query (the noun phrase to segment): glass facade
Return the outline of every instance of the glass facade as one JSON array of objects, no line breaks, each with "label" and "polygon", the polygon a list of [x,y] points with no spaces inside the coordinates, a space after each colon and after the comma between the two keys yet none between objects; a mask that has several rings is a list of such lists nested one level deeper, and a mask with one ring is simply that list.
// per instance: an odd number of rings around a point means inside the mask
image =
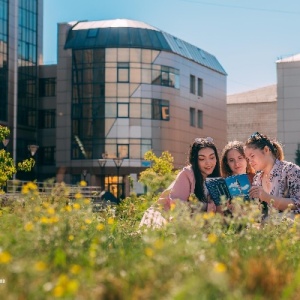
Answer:
[{"label": "glass facade", "polygon": [[37,89],[38,85],[37,68],[37,31],[38,5],[37,0],[20,0],[18,9],[19,11],[18,30],[19,28],[18,37],[18,125],[26,126],[28,128],[36,128],[37,124]]},{"label": "glass facade", "polygon": [[134,97],[133,93],[141,84],[158,85],[174,88],[179,88],[179,70],[166,66],[156,65],[152,63],[158,52],[154,50],[129,48],[110,48],[104,49],[72,50],[72,62],[72,159],[81,159],[85,158],[96,159],[104,152],[116,157],[141,159],[146,151],[151,150],[151,139],[128,139],[109,138],[105,136],[111,129],[117,118],[128,119],[170,120],[169,107],[169,100],[138,97]]},{"label": "glass facade", "polygon": [[0,113],[0,121],[7,121],[8,115],[8,50],[7,52],[8,47],[7,42],[8,44],[8,0],[0,0],[0,108],[1,106]]}]

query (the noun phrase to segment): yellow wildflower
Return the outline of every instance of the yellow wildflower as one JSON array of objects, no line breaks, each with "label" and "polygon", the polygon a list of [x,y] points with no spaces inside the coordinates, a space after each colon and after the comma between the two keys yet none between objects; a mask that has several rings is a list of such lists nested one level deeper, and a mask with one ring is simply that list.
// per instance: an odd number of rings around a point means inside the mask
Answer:
[{"label": "yellow wildflower", "polygon": [[109,217],[107,221],[108,224],[111,225],[114,223],[114,219],[111,217]]},{"label": "yellow wildflower", "polygon": [[48,214],[52,215],[55,214],[55,211],[53,207],[49,207],[47,210]]},{"label": "yellow wildflower", "polygon": [[146,256],[151,257],[155,254],[154,253],[153,249],[152,249],[148,247],[146,249],[145,247],[145,252]]},{"label": "yellow wildflower", "polygon": [[66,211],[71,212],[72,211],[72,207],[68,205],[65,207],[65,209]]},{"label": "yellow wildflower", "polygon": [[85,187],[87,186],[87,182],[83,180],[81,181],[80,182],[80,186]]},{"label": "yellow wildflower", "polygon": [[218,273],[224,273],[227,269],[226,265],[224,263],[218,262],[216,263],[215,263],[214,267],[214,271]]},{"label": "yellow wildflower", "polygon": [[101,223],[97,225],[96,228],[99,232],[100,231],[104,230],[105,226],[105,225]]},{"label": "yellow wildflower", "polygon": [[176,206],[175,202],[172,202],[170,205],[170,210],[173,211],[174,210]]},{"label": "yellow wildflower", "polygon": [[40,218],[40,222],[43,224],[48,224],[49,223],[49,219],[46,217],[44,216]]},{"label": "yellow wildflower", "polygon": [[38,188],[36,184],[32,182],[29,182],[27,185],[30,190],[37,190]]},{"label": "yellow wildflower", "polygon": [[91,203],[91,200],[89,198],[85,198],[84,200],[84,204],[88,204],[87,205]]},{"label": "yellow wildflower", "polygon": [[82,198],[82,194],[80,193],[76,193],[75,195],[75,199],[81,199]]},{"label": "yellow wildflower", "polygon": [[76,280],[70,280],[67,285],[67,289],[68,293],[74,294],[73,295],[77,293],[79,285],[78,281]]},{"label": "yellow wildflower", "polygon": [[85,223],[87,224],[91,224],[92,222],[93,221],[89,219],[85,219]]},{"label": "yellow wildflower", "polygon": [[25,231],[32,231],[34,227],[33,223],[31,222],[27,222],[24,227]]},{"label": "yellow wildflower", "polygon": [[42,271],[46,269],[47,268],[47,264],[45,262],[39,261],[37,262],[36,262],[34,266],[37,271]]},{"label": "yellow wildflower", "polygon": [[22,189],[21,193],[24,194],[28,194],[29,192],[29,187],[28,189],[27,185],[24,185],[22,188]]},{"label": "yellow wildflower", "polygon": [[217,235],[213,233],[212,233],[208,235],[208,241],[212,244],[214,244],[217,240]]},{"label": "yellow wildflower", "polygon": [[74,202],[73,207],[75,210],[79,210],[80,208],[80,204],[76,203],[75,204]]},{"label": "yellow wildflower", "polygon": [[6,251],[2,251],[4,252],[0,252],[0,264],[5,264],[9,263],[12,259],[12,257],[10,253]]},{"label": "yellow wildflower", "polygon": [[80,266],[76,264],[75,264],[71,266],[70,271],[72,274],[79,274],[81,270],[81,266]]},{"label": "yellow wildflower", "polygon": [[53,217],[49,218],[49,223],[58,223],[59,219],[59,217],[57,216],[51,216]]},{"label": "yellow wildflower", "polygon": [[74,235],[69,235],[68,239],[71,241],[74,240]]},{"label": "yellow wildflower", "polygon": [[51,205],[47,202],[43,202],[42,204],[44,208],[47,208]]},{"label": "yellow wildflower", "polygon": [[209,213],[204,213],[203,216],[204,219],[207,220],[212,219],[210,218],[214,217],[214,212],[207,212]]},{"label": "yellow wildflower", "polygon": [[64,292],[64,290],[62,286],[57,286],[53,289],[53,293],[54,297],[55,297],[59,298],[63,296]]}]

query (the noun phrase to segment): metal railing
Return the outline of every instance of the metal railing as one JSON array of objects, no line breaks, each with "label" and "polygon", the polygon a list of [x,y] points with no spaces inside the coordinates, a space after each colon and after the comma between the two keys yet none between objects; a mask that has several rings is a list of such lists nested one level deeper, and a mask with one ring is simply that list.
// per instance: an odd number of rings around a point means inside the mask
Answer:
[{"label": "metal railing", "polygon": [[[82,196],[88,198],[99,197],[102,190],[99,186],[86,186],[84,187],[76,185],[70,185],[63,183],[38,182],[33,182],[36,186],[39,193],[41,194],[50,195],[57,192],[58,189],[62,190],[65,189],[66,193],[71,197],[80,192]],[[23,187],[29,183],[29,181],[15,180],[8,180],[6,186],[5,190],[7,194],[18,194],[22,192]]]}]

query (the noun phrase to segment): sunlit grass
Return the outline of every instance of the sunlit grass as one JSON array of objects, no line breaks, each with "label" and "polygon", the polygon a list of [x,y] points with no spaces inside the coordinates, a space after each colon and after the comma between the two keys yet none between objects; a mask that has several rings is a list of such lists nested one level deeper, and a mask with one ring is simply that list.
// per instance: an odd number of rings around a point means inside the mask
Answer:
[{"label": "sunlit grass", "polygon": [[91,200],[84,198],[79,188],[73,199],[69,199],[68,191],[63,187],[54,191],[47,197],[39,195],[33,183],[24,187],[18,200],[2,202],[0,213],[0,294],[5,295],[5,299],[243,299],[296,299],[299,292],[300,276],[299,261],[300,239],[300,219],[276,219],[271,212],[270,221],[261,227],[260,220],[260,211],[257,203],[245,203],[240,199],[234,199],[235,210],[232,217],[224,217],[210,213],[197,213],[196,207],[192,215],[185,205],[177,201],[165,216],[172,221],[160,229],[139,228],[139,223],[144,212],[153,201],[145,196],[137,197],[133,195],[125,199],[117,208],[109,207],[99,212],[93,212]]}]

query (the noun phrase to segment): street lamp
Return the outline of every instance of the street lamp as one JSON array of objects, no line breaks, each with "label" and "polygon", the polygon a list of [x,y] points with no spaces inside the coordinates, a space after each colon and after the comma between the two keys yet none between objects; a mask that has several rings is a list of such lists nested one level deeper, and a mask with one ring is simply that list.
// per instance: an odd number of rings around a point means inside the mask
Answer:
[{"label": "street lamp", "polygon": [[4,148],[5,151],[9,142],[9,139],[5,139],[2,141]]},{"label": "street lamp", "polygon": [[[31,144],[33,145],[28,145],[28,149],[31,155],[31,157],[34,157],[36,153],[39,148],[39,146],[37,145]],[[33,176],[31,177],[35,177],[35,173],[34,175],[35,171],[34,170],[35,166],[33,166],[33,170],[32,173],[33,171]]]},{"label": "street lamp", "polygon": [[119,171],[121,166],[123,162],[123,158],[121,158],[117,157],[119,158],[114,158],[113,160],[117,169],[117,197],[119,200]]},{"label": "street lamp", "polygon": [[83,169],[82,174],[85,182],[86,182],[86,178],[87,174],[88,171],[85,169]]},{"label": "street lamp", "polygon": [[32,158],[34,156],[39,148],[39,146],[37,145],[28,145],[28,150],[30,151]]},{"label": "street lamp", "polygon": [[[102,159],[98,159],[98,162],[101,168],[101,177],[100,175],[101,181],[101,189],[103,186],[103,190],[105,190],[105,167],[107,160],[107,155],[106,153],[102,153]],[[103,170],[103,176],[102,173],[102,168]]]}]

